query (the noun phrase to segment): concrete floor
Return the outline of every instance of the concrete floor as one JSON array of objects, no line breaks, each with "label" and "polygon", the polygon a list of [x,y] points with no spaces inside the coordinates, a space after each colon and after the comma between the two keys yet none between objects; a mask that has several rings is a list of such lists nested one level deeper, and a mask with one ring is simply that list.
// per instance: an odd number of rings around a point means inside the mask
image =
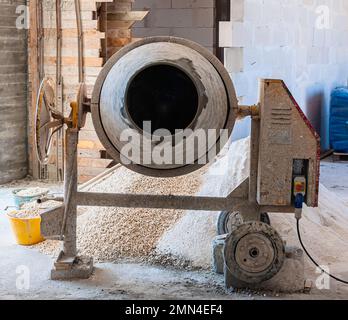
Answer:
[{"label": "concrete floor", "polygon": [[[173,269],[127,262],[97,264],[95,274],[88,280],[62,282],[49,280],[49,274],[53,259],[34,250],[16,245],[10,227],[8,220],[4,212],[5,207],[13,204],[11,191],[15,186],[11,185],[10,187],[0,187],[0,299],[150,299],[226,299],[230,300],[247,299],[342,299],[347,298],[346,290],[324,291],[315,290],[310,294],[294,294],[290,295],[274,293],[270,294],[266,293],[252,294],[248,292],[236,293],[226,293],[223,286],[223,277],[210,272],[177,270]],[[348,203],[348,163],[333,163],[326,159],[322,164],[321,182],[340,196]],[[25,272],[29,272],[29,276],[24,278]],[[22,280],[28,278],[28,282]]]},{"label": "concrete floor", "polygon": [[321,162],[321,175],[320,179],[323,184],[329,189],[334,192],[343,199],[348,206],[348,162],[333,162],[330,156]]}]

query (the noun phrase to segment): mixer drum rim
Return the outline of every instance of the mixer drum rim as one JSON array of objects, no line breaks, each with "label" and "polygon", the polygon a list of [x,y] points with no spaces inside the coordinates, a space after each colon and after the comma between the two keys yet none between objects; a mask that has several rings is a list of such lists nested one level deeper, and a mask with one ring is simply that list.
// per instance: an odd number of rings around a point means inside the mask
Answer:
[{"label": "mixer drum rim", "polygon": [[[162,42],[172,43],[182,45],[195,51],[209,62],[219,75],[224,86],[227,98],[228,110],[225,126],[220,129],[227,129],[230,137],[232,132],[236,118],[236,114],[238,107],[238,103],[234,87],[231,79],[227,71],[223,65],[210,51],[196,43],[185,39],[173,37],[153,37],[140,40],[123,48],[111,57],[107,62],[98,77],[93,92],[91,104],[92,117],[94,127],[101,142],[110,156],[117,162],[121,162],[120,154],[118,150],[112,142],[104,126],[100,109],[100,104],[103,87],[111,70],[118,61],[133,50],[144,45]],[[195,163],[173,168],[154,168],[138,164],[122,164],[131,170],[144,175],[156,177],[171,177],[183,175],[193,172],[204,166],[198,163],[198,158]],[[223,146],[219,150],[219,140],[217,140],[218,154]]]}]

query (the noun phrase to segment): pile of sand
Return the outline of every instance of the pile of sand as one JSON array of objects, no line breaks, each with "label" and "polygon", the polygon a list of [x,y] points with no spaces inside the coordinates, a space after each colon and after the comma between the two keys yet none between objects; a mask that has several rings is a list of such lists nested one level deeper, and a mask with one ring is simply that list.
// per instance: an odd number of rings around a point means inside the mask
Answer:
[{"label": "pile of sand", "polygon": [[24,219],[30,219],[34,218],[39,217],[41,213],[47,209],[55,207],[60,205],[62,204],[56,201],[48,201],[40,204],[35,201],[33,202],[25,203],[20,210],[12,211],[9,215],[15,218]]},{"label": "pile of sand", "polygon": [[[93,256],[96,261],[114,261],[120,258],[137,258],[142,259],[149,256],[154,250],[159,239],[165,231],[186,213],[180,210],[144,209],[110,208],[93,207],[89,208],[79,208],[77,233],[79,254]],[[205,169],[200,170],[193,174],[181,177],[165,179],[146,177],[135,173],[122,166],[106,179],[84,191],[113,193],[117,192],[121,193],[164,194],[178,195],[182,194],[193,195],[197,193],[202,182],[201,178]],[[56,256],[60,248],[58,241],[46,241],[34,247],[44,253]]]},{"label": "pile of sand", "polygon": [[43,195],[48,193],[50,189],[37,187],[31,187],[33,188],[28,188],[21,190],[15,194],[18,196],[23,197],[33,197]]},{"label": "pile of sand", "polygon": [[[212,260],[212,241],[216,235],[216,224],[219,212],[203,211],[188,211],[181,219],[162,235],[156,247],[155,255],[160,256],[170,256],[174,259],[188,261],[194,267],[210,269]],[[221,155],[219,161],[212,165],[204,176],[204,182],[198,194],[202,196],[226,196],[248,177],[249,167],[249,159],[250,139],[246,138],[233,143],[228,150],[224,149],[225,154]]]},{"label": "pile of sand", "polygon": [[32,210],[20,209],[22,210],[13,211],[8,214],[11,217],[19,219],[31,219],[36,218],[40,216],[40,211],[38,210]]}]

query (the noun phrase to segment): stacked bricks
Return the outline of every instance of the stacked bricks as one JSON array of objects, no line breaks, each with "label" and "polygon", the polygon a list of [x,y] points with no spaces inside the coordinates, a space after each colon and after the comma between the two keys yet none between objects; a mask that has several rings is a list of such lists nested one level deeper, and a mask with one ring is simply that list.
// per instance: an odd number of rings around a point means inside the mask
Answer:
[{"label": "stacked bricks", "polygon": [[215,33],[215,0],[136,0],[132,9],[143,10],[150,10],[149,15],[141,22],[136,24],[133,29],[133,36],[137,37],[158,36],[174,36],[186,38],[195,41],[199,43],[213,52],[216,44]]},{"label": "stacked bricks", "polygon": [[[135,22],[144,18],[148,12],[132,11],[133,0],[106,0],[102,1],[92,0],[80,0],[84,47],[84,60],[85,82],[89,99],[96,80],[103,66],[110,56],[127,44],[137,39],[132,38],[131,28]],[[78,67],[78,47],[76,17],[74,0],[64,0],[62,4],[62,60],[63,94],[64,112],[67,117],[70,112],[70,101],[76,101],[79,86]],[[90,114],[88,115],[86,125],[81,131],[78,149],[78,165],[79,181],[84,182],[102,173],[112,160],[102,157],[104,149],[95,132]],[[44,35],[44,75],[56,79],[56,14],[55,2],[50,0],[43,0],[44,15],[43,19]],[[36,179],[35,168],[34,120],[35,104],[31,103],[29,107],[29,148],[31,173]],[[57,157],[53,155],[47,167],[47,179],[56,180]],[[31,37],[30,46],[35,47],[36,37]],[[34,66],[30,81],[37,70]],[[31,13],[31,18],[35,20],[35,15]],[[29,31],[34,32],[34,28]],[[35,57],[31,58],[35,61]]]}]

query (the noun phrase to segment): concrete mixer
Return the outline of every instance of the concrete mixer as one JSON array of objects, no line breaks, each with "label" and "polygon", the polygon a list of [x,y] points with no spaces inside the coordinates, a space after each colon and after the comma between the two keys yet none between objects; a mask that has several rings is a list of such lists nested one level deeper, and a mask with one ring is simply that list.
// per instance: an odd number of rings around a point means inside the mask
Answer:
[{"label": "concrete mixer", "polygon": [[[77,206],[125,207],[217,211],[222,212],[218,224],[218,233],[222,235],[222,253],[217,251],[223,261],[220,267],[225,276],[226,287],[245,287],[268,280],[278,273],[286,258],[284,241],[269,223],[268,213],[298,213],[299,202],[315,208],[318,203],[319,160],[320,155],[319,138],[282,80],[260,80],[260,98],[258,103],[252,106],[239,106],[233,84],[227,71],[214,55],[199,45],[184,39],[169,37],[156,37],[140,40],[125,47],[115,54],[105,65],[96,82],[91,100],[86,98],[85,85],[81,84],[77,100],[71,104],[72,110],[70,116],[66,118],[54,111],[54,107],[50,104],[52,93],[48,84],[43,85],[38,99],[37,128],[39,159],[46,160],[52,133],[57,127],[66,126],[66,142],[65,191],[62,205],[42,213],[41,232],[46,239],[57,239],[62,241],[63,247],[51,273],[51,279],[88,278],[93,270],[93,257],[78,257],[76,247],[76,232]],[[109,155],[116,161],[141,174],[162,178],[188,174],[215,160],[214,155],[218,154],[230,138],[236,119],[249,116],[252,120],[250,176],[226,197],[217,197],[94,193],[77,191],[77,148],[79,131],[84,125],[87,112],[92,112],[93,123],[99,138]],[[167,147],[170,161],[155,161],[151,156],[160,145]],[[123,134],[129,131],[141,139],[124,139]],[[195,143],[200,136],[205,136],[204,143]],[[123,151],[137,150],[136,155]]]}]

